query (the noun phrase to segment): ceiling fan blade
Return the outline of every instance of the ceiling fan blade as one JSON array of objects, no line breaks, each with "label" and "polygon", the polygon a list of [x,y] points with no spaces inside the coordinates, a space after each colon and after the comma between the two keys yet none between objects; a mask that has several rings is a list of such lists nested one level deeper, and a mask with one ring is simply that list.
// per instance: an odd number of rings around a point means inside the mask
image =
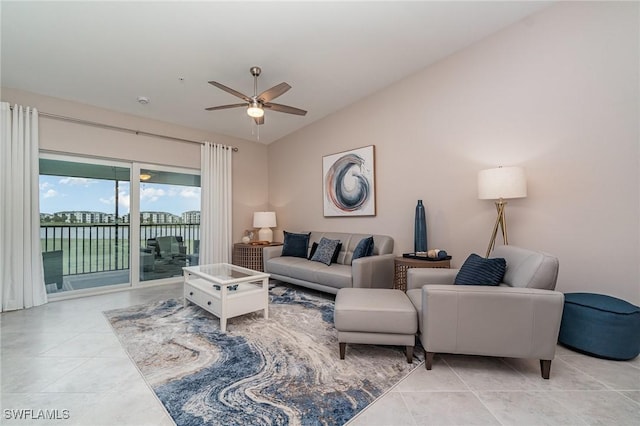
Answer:
[{"label": "ceiling fan blade", "polygon": [[255,117],[254,120],[257,125],[261,125],[264,124],[264,116],[260,117]]},{"label": "ceiling fan blade", "polygon": [[217,106],[205,108],[205,110],[210,111],[226,109],[241,107],[246,107],[247,105],[246,103],[242,103],[240,104],[234,104]]},{"label": "ceiling fan blade", "polygon": [[291,86],[285,82],[283,82],[263,92],[257,97],[260,102],[265,103],[280,96],[289,90]]},{"label": "ceiling fan blade", "polygon": [[219,83],[214,81],[209,81],[208,83],[216,87],[246,101],[247,102],[251,102],[251,98],[237,91]]},{"label": "ceiling fan blade", "polygon": [[275,103],[264,103],[262,107],[267,108],[276,111],[281,112],[298,115],[302,115],[302,116],[306,115],[307,111],[297,108],[285,105],[283,105]]}]

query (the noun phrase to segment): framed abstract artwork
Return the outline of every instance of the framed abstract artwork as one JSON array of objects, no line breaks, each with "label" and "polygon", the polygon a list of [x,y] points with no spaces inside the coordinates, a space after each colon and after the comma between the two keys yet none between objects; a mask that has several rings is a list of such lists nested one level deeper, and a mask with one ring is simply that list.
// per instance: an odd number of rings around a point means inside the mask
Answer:
[{"label": "framed abstract artwork", "polygon": [[335,154],[328,155],[323,157],[323,205],[325,217],[364,216],[375,216],[376,212],[375,187],[375,171],[374,146],[372,145]]}]

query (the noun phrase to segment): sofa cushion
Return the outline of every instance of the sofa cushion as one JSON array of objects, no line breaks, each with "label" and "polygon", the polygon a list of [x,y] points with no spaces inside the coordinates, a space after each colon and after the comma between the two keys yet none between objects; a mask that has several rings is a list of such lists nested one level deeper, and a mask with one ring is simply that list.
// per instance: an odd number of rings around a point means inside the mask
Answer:
[{"label": "sofa cushion", "polygon": [[288,277],[336,288],[352,287],[352,269],[350,265],[333,264],[329,266],[319,262],[315,262],[305,259],[294,257],[277,257],[269,260],[268,267],[268,273]]},{"label": "sofa cushion", "polygon": [[461,285],[491,285],[496,286],[500,284],[504,276],[506,268],[506,262],[504,258],[497,258],[485,259],[476,254],[471,254],[465,261],[455,279],[454,284]]},{"label": "sofa cushion", "polygon": [[373,237],[371,236],[361,240],[357,245],[354,251],[352,256],[352,260],[358,259],[358,258],[370,256],[373,254],[374,242]]},{"label": "sofa cushion", "polygon": [[315,276],[315,281],[323,285],[339,288],[352,287],[353,283],[352,278],[352,271],[350,265],[333,264],[329,266],[324,265],[317,262],[313,262],[321,267],[314,270]]},{"label": "sofa cushion", "polygon": [[337,247],[340,242],[339,240],[331,240],[323,237],[320,241],[316,250],[314,254],[310,260],[323,263],[327,265],[330,265],[334,256]]},{"label": "sofa cushion", "polygon": [[497,246],[493,252],[492,257],[506,259],[507,265],[503,283],[511,287],[534,288],[550,290],[554,290],[556,285],[559,266],[558,258],[547,253],[530,250],[510,245],[508,246]]},{"label": "sofa cushion", "polygon": [[308,246],[310,233],[302,234],[284,231],[284,239],[282,252],[282,256],[301,257],[306,259],[307,255]]},{"label": "sofa cushion", "polygon": [[276,257],[268,261],[268,273],[295,278],[297,279],[312,282],[317,282],[316,277],[316,270],[323,268],[331,268],[319,262],[312,262],[309,260],[303,258],[293,257]]}]

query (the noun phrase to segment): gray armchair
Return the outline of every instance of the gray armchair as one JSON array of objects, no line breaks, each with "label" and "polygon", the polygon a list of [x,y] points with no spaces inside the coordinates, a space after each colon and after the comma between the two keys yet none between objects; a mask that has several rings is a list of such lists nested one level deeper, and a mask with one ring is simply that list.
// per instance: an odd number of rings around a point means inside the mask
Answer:
[{"label": "gray armchair", "polygon": [[542,378],[549,379],[551,363],[554,357],[564,303],[564,294],[554,291],[558,273],[558,259],[548,254],[512,246],[499,246],[494,251],[491,258],[506,258],[506,273],[500,286],[453,285],[458,269],[409,269],[407,275],[407,294],[419,314],[419,330],[421,342],[425,352],[425,367],[430,371],[435,353],[445,353],[539,359]]},{"label": "gray armchair", "polygon": [[168,259],[172,260],[178,258],[186,258],[186,248],[183,243],[183,240],[181,236],[160,236],[156,238],[159,255],[162,258]]}]

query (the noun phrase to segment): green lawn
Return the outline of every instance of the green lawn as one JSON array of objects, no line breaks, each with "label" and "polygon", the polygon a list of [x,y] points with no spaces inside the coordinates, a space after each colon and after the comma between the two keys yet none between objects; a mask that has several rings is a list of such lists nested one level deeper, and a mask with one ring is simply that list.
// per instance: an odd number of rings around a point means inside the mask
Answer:
[{"label": "green lawn", "polygon": [[[115,239],[76,239],[62,238],[57,238],[41,239],[41,243],[42,251],[46,251],[63,250],[63,275],[69,275],[127,269],[130,267],[129,258],[129,254],[130,248],[128,239],[119,239],[116,245]],[[193,241],[184,241],[187,248],[187,253],[193,253]],[[145,247],[147,242],[141,241],[140,247]]]},{"label": "green lawn", "polygon": [[115,239],[84,239],[50,238],[49,241],[41,238],[41,246],[43,251],[63,250],[63,275],[72,275],[93,272],[98,272],[129,268],[129,243],[128,239],[119,239],[116,245]]}]

